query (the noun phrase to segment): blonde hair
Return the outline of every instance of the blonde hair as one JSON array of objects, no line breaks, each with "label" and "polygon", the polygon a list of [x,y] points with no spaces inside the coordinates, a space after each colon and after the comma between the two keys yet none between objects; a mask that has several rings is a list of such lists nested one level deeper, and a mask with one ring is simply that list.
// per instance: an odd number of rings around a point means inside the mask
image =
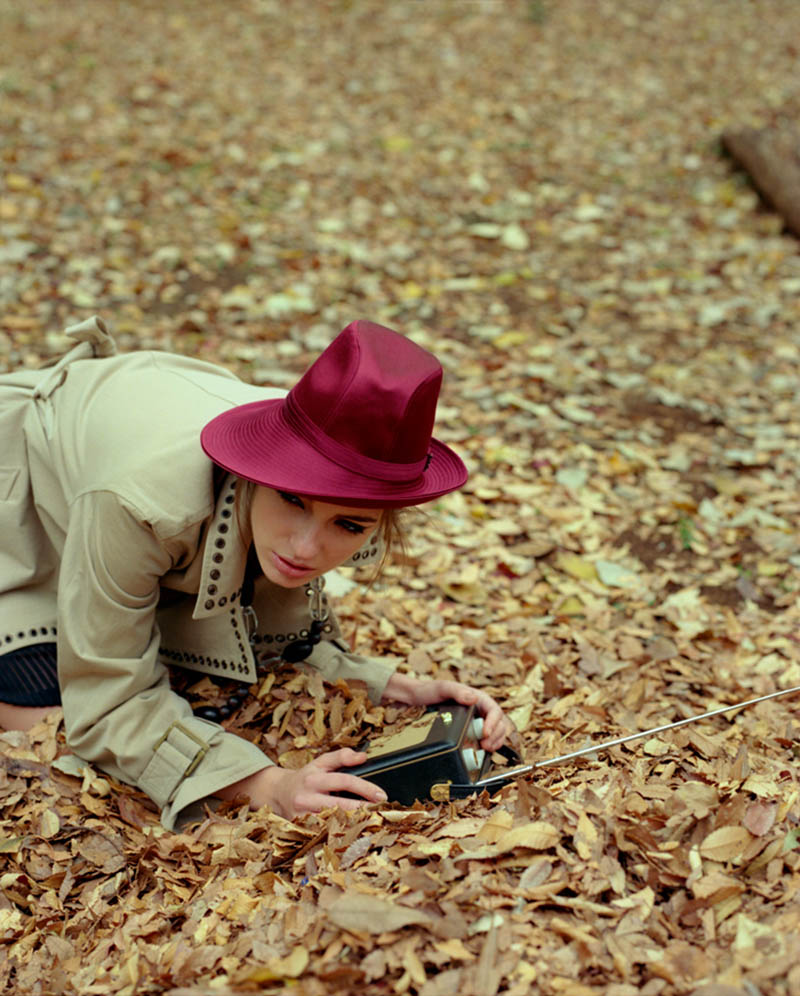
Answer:
[{"label": "blonde hair", "polygon": [[256,486],[255,482],[243,478],[237,477],[234,494],[235,498],[234,506],[237,524],[240,531],[248,546],[252,540],[252,530],[250,516],[250,510],[254,491]]},{"label": "blonde hair", "polygon": [[378,535],[383,547],[382,555],[369,582],[370,587],[379,579],[388,563],[399,554],[405,559],[407,548],[407,537],[405,515],[406,510],[402,508],[386,508],[381,511],[380,523],[377,528]]}]

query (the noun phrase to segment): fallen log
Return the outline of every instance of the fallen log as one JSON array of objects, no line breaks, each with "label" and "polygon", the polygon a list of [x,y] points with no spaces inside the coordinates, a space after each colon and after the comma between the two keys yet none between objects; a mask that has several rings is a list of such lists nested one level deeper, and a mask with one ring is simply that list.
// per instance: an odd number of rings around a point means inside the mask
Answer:
[{"label": "fallen log", "polygon": [[747,172],[760,195],[780,214],[789,230],[800,238],[800,133],[786,127],[769,127],[760,129],[750,128],[724,132],[722,136],[723,147],[733,160]]}]

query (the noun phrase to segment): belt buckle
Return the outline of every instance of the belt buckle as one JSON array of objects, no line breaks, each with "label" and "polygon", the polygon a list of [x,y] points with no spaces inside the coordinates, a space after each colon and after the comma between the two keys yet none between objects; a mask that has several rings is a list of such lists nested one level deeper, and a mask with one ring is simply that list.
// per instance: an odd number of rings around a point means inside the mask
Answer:
[{"label": "belt buckle", "polygon": [[207,753],[209,748],[208,743],[195,734],[180,722],[176,719],[167,729],[154,746],[154,753],[156,753],[162,744],[167,741],[172,730],[176,728],[185,736],[198,745],[199,750],[190,762],[184,773],[184,777],[189,776],[195,769]]}]

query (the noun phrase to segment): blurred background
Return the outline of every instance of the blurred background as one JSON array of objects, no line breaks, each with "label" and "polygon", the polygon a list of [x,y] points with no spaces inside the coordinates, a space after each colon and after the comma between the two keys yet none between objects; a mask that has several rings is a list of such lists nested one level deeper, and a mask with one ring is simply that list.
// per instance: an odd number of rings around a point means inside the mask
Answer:
[{"label": "blurred background", "polygon": [[469,344],[481,355],[524,359],[534,340],[575,334],[659,353],[665,344],[688,360],[703,343],[736,344],[783,333],[797,323],[800,267],[796,240],[782,237],[780,219],[761,210],[746,180],[721,154],[720,135],[727,128],[798,118],[800,10],[792,1],[542,0],[235,0],[227,3],[5,0],[0,13],[0,98],[2,102],[2,359],[25,364],[65,323],[98,311],[136,343],[214,351],[233,363],[251,364],[255,376],[270,351],[248,352],[261,341],[281,343],[285,355],[361,316]]}]

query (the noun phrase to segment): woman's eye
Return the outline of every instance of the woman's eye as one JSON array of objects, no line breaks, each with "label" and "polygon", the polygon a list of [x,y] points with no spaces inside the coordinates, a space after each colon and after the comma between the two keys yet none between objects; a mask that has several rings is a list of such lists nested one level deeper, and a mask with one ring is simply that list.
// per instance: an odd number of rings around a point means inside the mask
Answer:
[{"label": "woman's eye", "polygon": [[278,491],[279,497],[285,502],[300,508],[304,508],[303,503],[299,496],[286,492]]},{"label": "woman's eye", "polygon": [[357,523],[347,520],[340,520],[339,525],[350,533],[357,534],[361,534],[365,531],[365,527]]}]

